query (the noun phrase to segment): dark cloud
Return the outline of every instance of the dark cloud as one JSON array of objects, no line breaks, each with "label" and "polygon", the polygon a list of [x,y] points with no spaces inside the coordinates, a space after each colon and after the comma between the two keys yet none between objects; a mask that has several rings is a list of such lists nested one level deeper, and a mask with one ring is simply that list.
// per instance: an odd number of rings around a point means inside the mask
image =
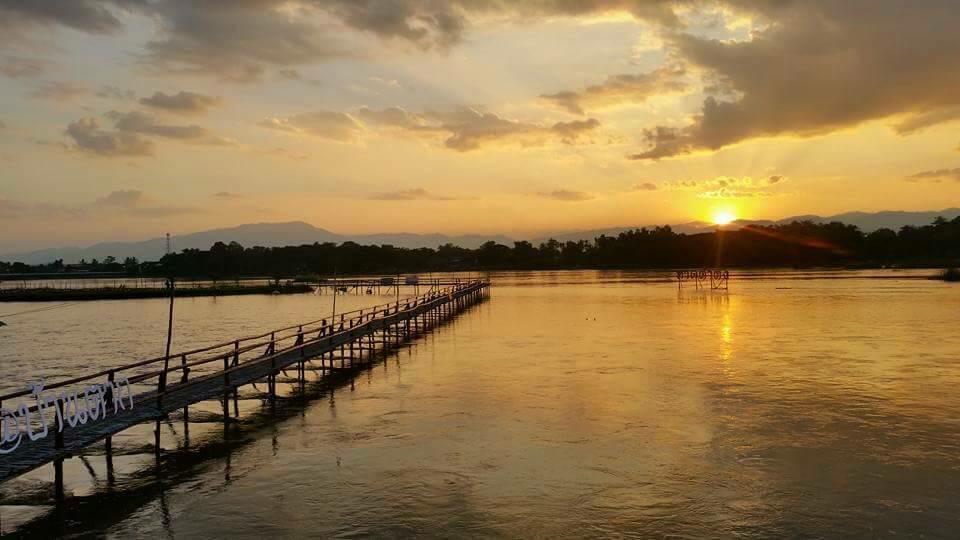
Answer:
[{"label": "dark cloud", "polygon": [[226,139],[215,135],[205,128],[198,125],[172,125],[160,123],[150,115],[138,111],[124,112],[110,111],[106,116],[114,122],[115,129],[121,132],[159,137],[170,139],[174,139],[197,144],[228,145],[234,143]]},{"label": "dark cloud", "polygon": [[[165,36],[148,44],[148,60],[163,67],[217,75],[225,79],[245,81],[258,79],[265,66],[289,67],[334,58],[357,55],[356,47],[341,35],[340,28],[344,26],[388,40],[399,40],[423,49],[445,49],[462,41],[472,19],[490,16],[520,20],[535,20],[539,17],[557,15],[570,16],[618,11],[672,26],[679,24],[673,9],[676,0],[526,0],[522,2],[502,0],[304,0],[294,3],[283,0],[213,0],[202,2],[191,0],[166,0],[150,3],[150,9],[162,22]],[[313,15],[338,20],[339,25],[310,22]],[[290,16],[290,9],[297,10],[297,16]]]},{"label": "dark cloud", "polygon": [[132,6],[143,3],[136,0],[0,0],[0,29],[7,25],[14,26],[18,24],[55,24],[90,33],[101,34],[111,33],[119,30],[122,25],[110,8]]},{"label": "dark cloud", "polygon": [[549,192],[544,192],[538,193],[538,196],[560,201],[569,202],[578,202],[590,200],[595,198],[592,194],[582,191],[560,190],[556,190]]},{"label": "dark cloud", "polygon": [[[400,38],[415,43],[424,48],[435,47],[448,47],[460,41],[466,25],[465,17],[461,6],[464,2],[445,2],[409,0],[386,2],[375,0],[332,0],[320,3],[328,10],[337,16],[349,26],[387,38]],[[485,2],[471,2],[479,5]]]},{"label": "dark cloud", "polygon": [[521,1],[499,0],[397,0],[386,2],[382,0],[321,0],[313,3],[334,14],[354,29],[370,32],[384,38],[395,38],[414,43],[423,48],[445,48],[462,41],[472,18],[491,15],[522,20],[534,20],[543,16],[572,16],[613,12],[627,12],[638,18],[653,20],[671,27],[680,23],[673,10],[674,4],[683,3],[672,0],[527,0]]},{"label": "dark cloud", "polygon": [[277,0],[0,0],[0,31],[10,26],[9,34],[27,24],[56,24],[95,34],[113,33],[121,29],[120,11],[136,12],[153,18],[159,26],[158,37],[146,44],[145,63],[160,69],[216,76],[224,80],[247,82],[259,79],[267,67],[284,68],[331,59],[358,55],[356,40],[344,35],[343,29],[348,28],[389,40],[405,42],[421,49],[444,49],[461,42],[474,19],[494,16],[502,19],[533,20],[546,16],[571,16],[618,11],[671,26],[679,24],[673,9],[678,0],[526,0],[522,2],[503,0],[301,0],[297,2]]},{"label": "dark cloud", "polygon": [[355,141],[366,131],[375,129],[423,138],[439,140],[447,148],[463,152],[474,150],[486,145],[497,143],[512,143],[527,146],[540,145],[549,140],[556,140],[568,144],[575,144],[586,134],[600,126],[596,119],[568,122],[560,122],[549,125],[534,124],[506,119],[491,113],[484,113],[468,107],[451,111],[415,113],[395,107],[379,110],[361,108],[352,114],[324,111],[296,115],[284,118],[268,118],[260,122],[261,126],[297,133],[308,134],[343,142]]},{"label": "dark cloud", "polygon": [[187,91],[181,91],[176,94],[166,94],[162,92],[155,92],[152,96],[140,99],[140,104],[153,108],[174,113],[187,115],[203,113],[209,109],[221,105],[222,99],[218,97],[214,97]]},{"label": "dark cloud", "polygon": [[409,189],[376,194],[369,197],[372,200],[396,201],[419,200],[444,201],[462,200],[456,197],[438,195],[421,188]]},{"label": "dark cloud", "polygon": [[44,61],[35,59],[8,55],[0,58],[0,73],[10,78],[35,78],[45,73],[48,63]]},{"label": "dark cloud", "polygon": [[168,0],[152,4],[151,8],[160,21],[164,32],[160,38],[147,43],[146,62],[166,70],[218,76],[220,79],[237,82],[252,82],[260,79],[267,66],[291,66],[338,57],[351,56],[353,53],[332,36],[332,30],[308,22],[317,2],[303,2],[297,5],[303,12],[294,17],[282,8],[291,5],[283,0],[214,0],[199,2],[192,0]]},{"label": "dark cloud", "polygon": [[76,149],[83,152],[107,157],[126,156],[144,156],[152,154],[153,146],[152,142],[136,134],[116,131],[107,131],[102,129],[95,118],[83,118],[75,122],[70,123],[67,128],[65,134],[73,140]]},{"label": "dark cloud", "polygon": [[[28,23],[61,25],[96,34],[118,30],[122,9],[146,14],[158,23],[156,38],[146,44],[143,62],[157,69],[210,75],[233,81],[251,81],[278,70],[295,77],[297,66],[330,59],[364,55],[360,41],[343,33],[344,27],[425,48],[447,48],[462,41],[475,20],[540,20],[544,17],[589,15],[620,11],[658,24],[669,49],[670,65],[687,65],[691,73],[704,72],[709,94],[689,124],[654,126],[643,133],[648,147],[631,157],[653,159],[724,147],[757,137],[818,135],[877,119],[891,118],[898,133],[905,134],[960,117],[960,13],[955,0],[926,0],[909,4],[902,0],[717,0],[707,5],[756,21],[748,39],[720,40],[689,34],[677,14],[704,5],[690,0],[399,0],[207,0],[0,0],[0,30]],[[546,99],[578,115],[589,108],[644,99],[653,92],[679,91],[679,81],[668,82],[649,74],[618,75],[588,89],[550,94]],[[559,135],[544,128],[492,117],[483,117],[466,122],[463,130],[446,129],[448,147],[468,151],[488,141],[513,137],[535,142]],[[426,127],[435,130],[435,118]],[[507,136],[488,135],[491,130]]]},{"label": "dark cloud", "polygon": [[70,124],[65,134],[72,139],[77,150],[103,156],[144,156],[153,154],[154,143],[147,137],[154,137],[175,140],[192,144],[223,145],[233,145],[233,141],[215,135],[205,128],[197,125],[171,125],[160,123],[150,115],[137,111],[126,112],[110,111],[105,116],[113,122],[113,130],[103,130],[95,118],[84,118]]},{"label": "dark cloud", "polygon": [[915,114],[900,122],[894,125],[894,129],[898,135],[909,135],[935,125],[960,120],[960,106],[956,107],[951,107]]},{"label": "dark cloud", "polygon": [[[672,27],[679,24],[673,6],[689,2],[677,0],[525,0],[521,2],[506,0],[303,0],[293,4],[285,0],[208,0],[201,2],[188,0],[0,0],[0,15],[20,23],[58,24],[91,33],[110,33],[122,28],[116,12],[123,10],[144,13],[159,17],[169,33],[170,40],[187,36],[197,44],[222,42],[236,45],[252,29],[271,30],[269,34],[260,33],[255,35],[277,37],[287,33],[287,43],[282,46],[302,54],[312,51],[316,46],[310,35],[319,28],[295,22],[291,12],[299,10],[298,16],[320,12],[331,15],[350,27],[385,38],[403,39],[424,48],[449,46],[461,41],[473,18],[491,15],[528,20],[537,16],[572,16],[613,12],[627,12],[639,18],[656,21]],[[253,18],[256,14],[273,19],[261,26]],[[224,31],[232,25],[238,37],[229,39]]]},{"label": "dark cloud", "polygon": [[575,144],[583,135],[600,127],[601,124],[599,120],[590,117],[590,119],[567,122],[558,122],[547,128],[550,134],[558,136],[561,141],[566,144]]},{"label": "dark cloud", "polygon": [[960,13],[955,0],[929,0],[912,4],[899,0],[816,0],[767,2],[756,0],[725,0],[725,4],[760,19],[763,24],[748,41],[723,41],[674,32],[667,37],[675,55],[715,76],[736,98],[709,96],[691,124],[681,127],[657,127],[644,132],[650,148],[631,157],[638,159],[655,159],[704,150],[714,150],[752,138],[783,135],[808,136],[822,134],[875,119],[898,117],[903,132],[944,121],[944,111],[960,106],[960,22]]},{"label": "dark cloud", "polygon": [[50,81],[38,85],[30,94],[31,97],[61,102],[65,102],[88,93],[89,89],[82,84],[69,81]]},{"label": "dark cloud", "polygon": [[412,113],[399,108],[391,108],[377,111],[362,108],[356,115],[369,124],[400,130],[411,134],[429,137],[440,137],[447,148],[463,152],[475,150],[485,145],[496,143],[512,143],[527,146],[536,146],[552,139],[568,144],[574,144],[584,135],[601,126],[597,119],[568,122],[560,122],[549,125],[543,125],[506,119],[492,113],[485,113],[469,108],[445,112]]},{"label": "dark cloud", "polygon": [[610,77],[603,83],[591,86],[579,91],[568,91],[540,96],[546,101],[564,109],[573,114],[584,115],[586,109],[609,107],[623,103],[640,103],[653,96],[684,91],[688,87],[681,79],[684,75],[683,69],[678,67],[665,67],[648,73],[615,75]]},{"label": "dark cloud", "polygon": [[242,198],[242,196],[236,193],[230,192],[222,191],[214,194],[213,197],[220,199],[229,200]]},{"label": "dark cloud", "polygon": [[960,168],[954,168],[950,169],[944,168],[945,169],[940,169],[924,171],[905,177],[909,181],[928,181],[939,182],[943,180],[952,180],[960,182]]},{"label": "dark cloud", "polygon": [[651,182],[643,182],[633,186],[633,191],[653,191],[657,190],[657,185]]},{"label": "dark cloud", "polygon": [[477,149],[484,145],[500,141],[519,141],[523,144],[534,144],[537,139],[541,139],[550,132],[550,129],[527,123],[506,119],[491,113],[482,113],[469,108],[459,111],[435,116],[441,121],[440,128],[450,133],[444,144],[447,148],[463,152]]},{"label": "dark cloud", "polygon": [[110,85],[104,85],[97,91],[96,95],[101,98],[115,100],[131,100],[135,99],[135,92],[132,90],[125,90],[116,86]]}]

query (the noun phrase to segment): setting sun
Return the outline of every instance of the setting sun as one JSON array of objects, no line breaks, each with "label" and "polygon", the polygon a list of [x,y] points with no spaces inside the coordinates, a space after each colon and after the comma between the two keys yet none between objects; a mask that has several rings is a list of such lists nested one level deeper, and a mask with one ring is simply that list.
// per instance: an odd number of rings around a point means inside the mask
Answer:
[{"label": "setting sun", "polygon": [[736,216],[732,213],[728,211],[718,211],[713,215],[712,220],[714,224],[719,225],[726,225],[736,220]]}]

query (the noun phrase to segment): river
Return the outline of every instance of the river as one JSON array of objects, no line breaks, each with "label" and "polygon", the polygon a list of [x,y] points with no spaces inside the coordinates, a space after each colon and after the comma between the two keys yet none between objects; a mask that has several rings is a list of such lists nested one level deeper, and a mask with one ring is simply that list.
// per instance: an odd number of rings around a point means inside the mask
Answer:
[{"label": "river", "polygon": [[[0,529],[25,535],[87,534],[117,537],[392,537],[413,535],[451,537],[896,537],[955,538],[960,526],[960,286],[919,278],[931,272],[733,272],[729,291],[680,289],[667,273],[585,271],[495,273],[490,299],[354,378],[312,382],[306,394],[270,408],[257,399],[243,400],[243,421],[226,429],[198,412],[187,445],[182,423],[172,421],[164,433],[165,456],[158,471],[153,458],[149,425],[117,436],[116,476],[107,481],[102,454],[66,464],[68,500],[60,509],[49,504],[50,466],[0,487]],[[0,331],[0,380],[7,391],[38,375],[51,380],[162,353],[167,307],[161,299],[86,303],[11,317]],[[178,299],[175,348],[191,347],[323,316],[330,308],[331,296],[306,295]],[[389,301],[389,297],[338,296],[338,310]],[[40,308],[43,304],[0,305],[1,313]]]}]

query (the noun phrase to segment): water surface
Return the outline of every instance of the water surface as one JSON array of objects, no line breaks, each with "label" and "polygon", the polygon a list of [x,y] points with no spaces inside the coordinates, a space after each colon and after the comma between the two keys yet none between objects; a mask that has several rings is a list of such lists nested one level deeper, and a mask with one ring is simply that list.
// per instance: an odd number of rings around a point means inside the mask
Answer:
[{"label": "water surface", "polygon": [[[243,400],[244,422],[224,430],[216,421],[190,423],[190,445],[185,445],[183,425],[174,418],[164,435],[167,452],[158,470],[148,449],[150,427],[128,432],[115,444],[126,449],[112,483],[105,479],[102,455],[87,458],[97,482],[77,459],[68,468],[68,488],[74,496],[58,510],[47,504],[44,491],[50,472],[43,469],[4,487],[0,519],[5,530],[38,535],[82,531],[118,537],[328,537],[332,536],[565,537],[620,535],[634,537],[956,537],[960,525],[960,371],[957,315],[960,311],[960,286],[920,279],[915,272],[763,272],[734,275],[729,292],[679,290],[668,274],[621,272],[495,273],[491,299],[355,378],[316,381],[272,409],[256,399]],[[54,311],[0,330],[0,365],[5,385],[26,369],[48,373],[78,369],[103,358],[155,354],[164,313],[162,300],[93,304]],[[231,335],[311,318],[324,298],[304,296],[191,299],[178,303],[178,338],[190,343],[214,340],[219,327],[232,327]]]}]

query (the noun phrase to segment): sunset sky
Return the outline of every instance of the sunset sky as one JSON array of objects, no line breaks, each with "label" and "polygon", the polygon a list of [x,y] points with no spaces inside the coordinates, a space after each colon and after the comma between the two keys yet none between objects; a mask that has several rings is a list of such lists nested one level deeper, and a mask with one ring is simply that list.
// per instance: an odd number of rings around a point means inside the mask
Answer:
[{"label": "sunset sky", "polygon": [[722,213],[756,219],[862,210],[933,210],[960,205],[960,9],[956,0],[723,0],[712,2],[653,0],[0,0],[0,252],[158,236],[247,223],[301,220],[341,233],[412,232],[533,234],[566,230],[707,220]]}]

